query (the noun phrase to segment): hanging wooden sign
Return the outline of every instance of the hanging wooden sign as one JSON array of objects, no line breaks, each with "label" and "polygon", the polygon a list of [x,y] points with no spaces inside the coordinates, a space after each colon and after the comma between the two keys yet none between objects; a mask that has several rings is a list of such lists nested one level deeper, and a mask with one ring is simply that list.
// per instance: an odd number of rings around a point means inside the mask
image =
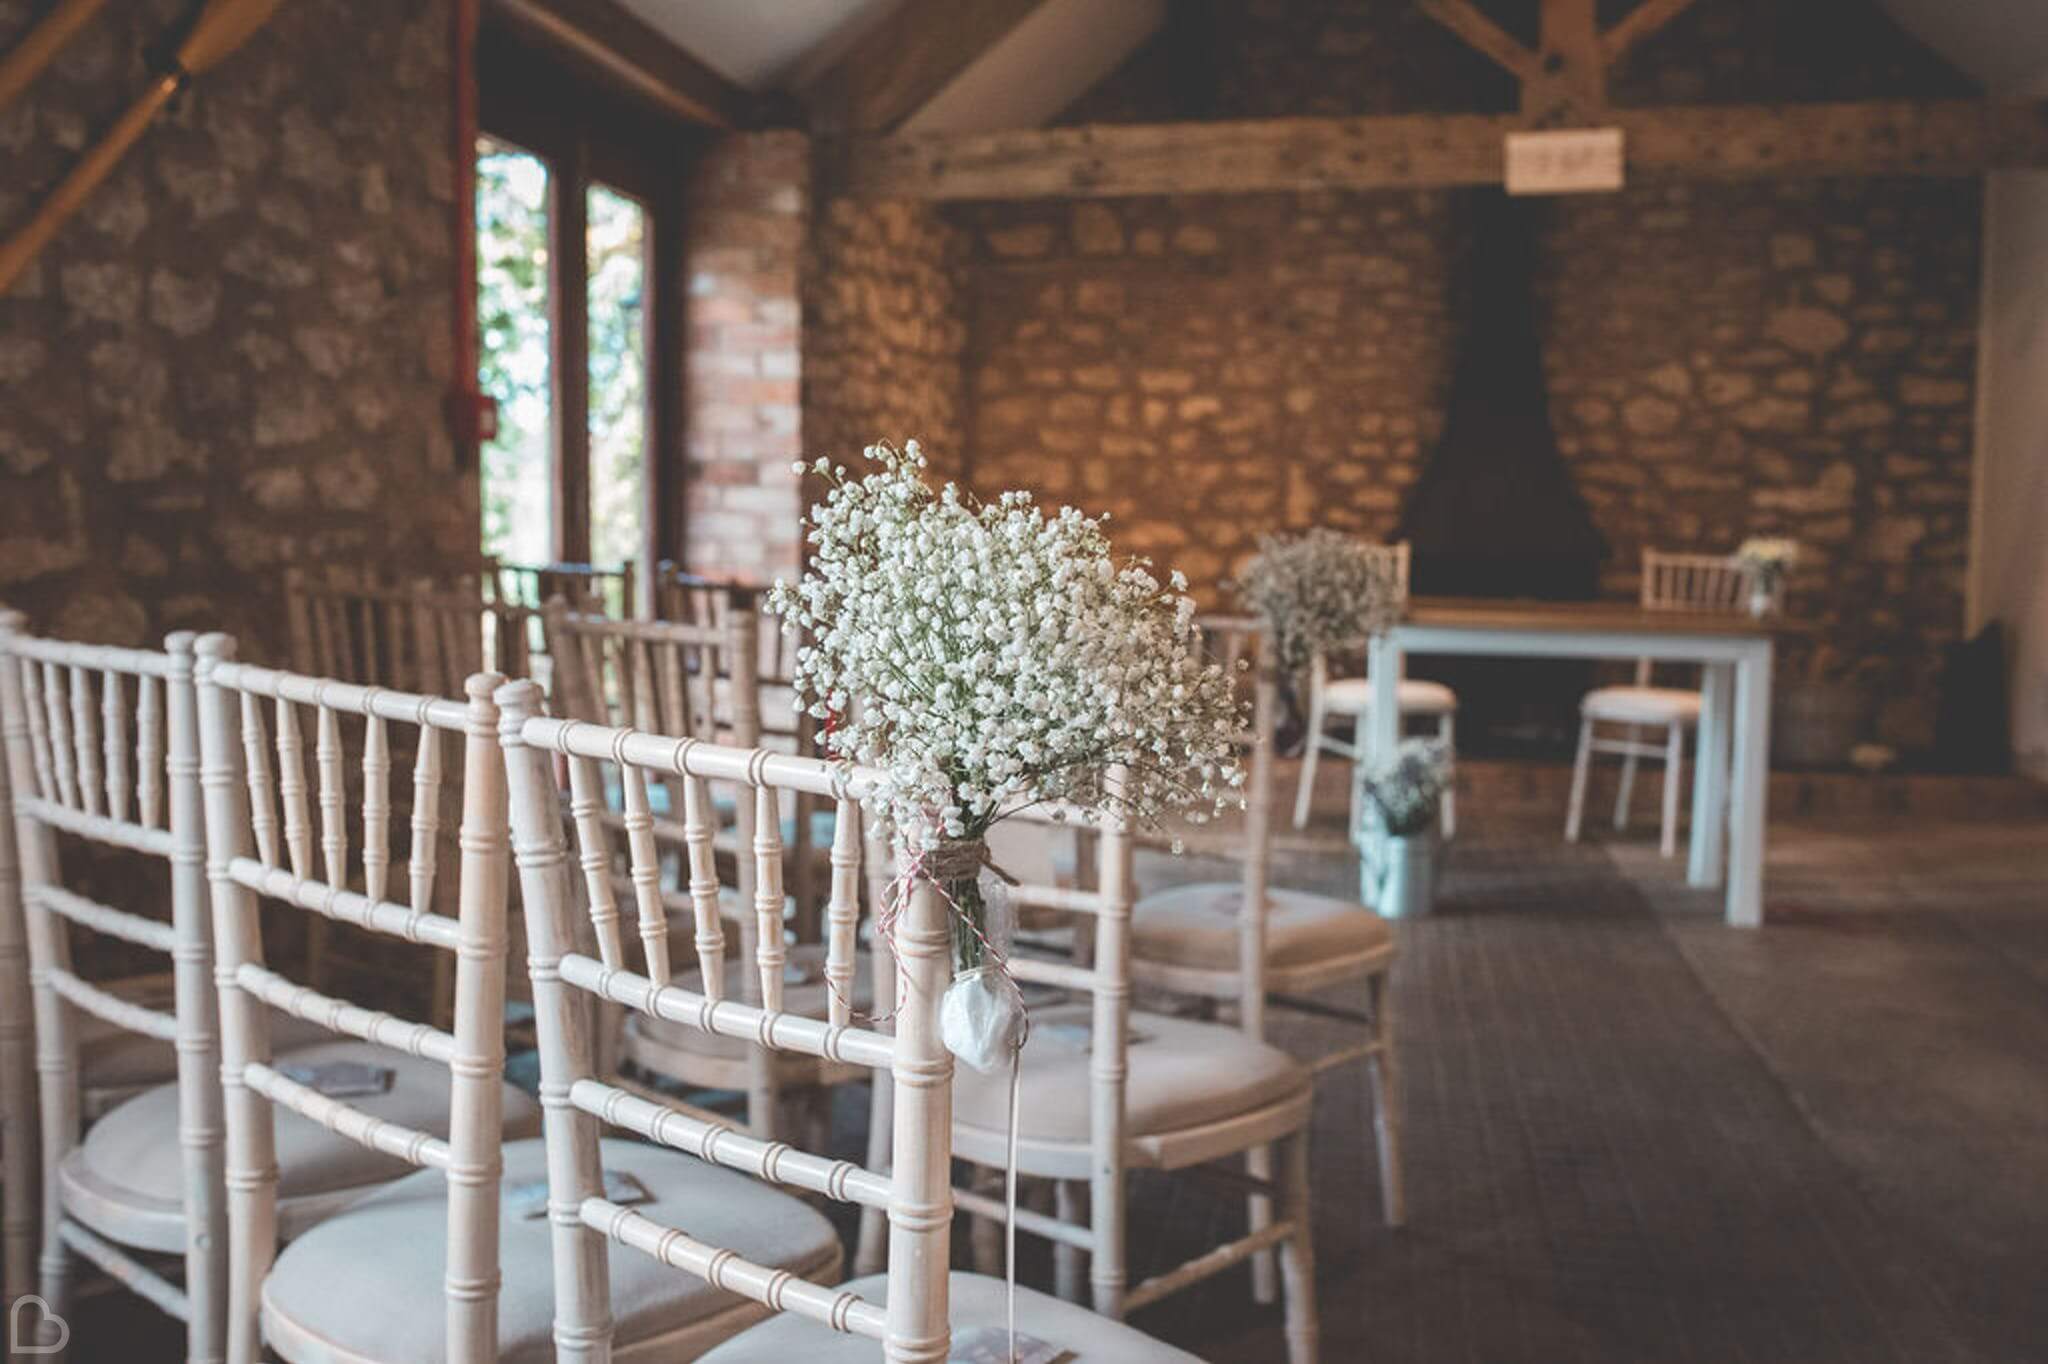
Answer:
[{"label": "hanging wooden sign", "polygon": [[1507,133],[1505,139],[1505,187],[1510,194],[1552,194],[1617,191],[1624,185],[1624,156],[1623,133],[1619,127]]}]

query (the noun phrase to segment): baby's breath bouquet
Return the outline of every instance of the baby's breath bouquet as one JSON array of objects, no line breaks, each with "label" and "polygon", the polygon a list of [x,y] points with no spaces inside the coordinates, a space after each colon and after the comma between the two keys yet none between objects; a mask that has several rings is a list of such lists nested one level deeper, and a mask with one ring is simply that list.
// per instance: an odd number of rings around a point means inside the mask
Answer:
[{"label": "baby's breath bouquet", "polygon": [[1262,536],[1259,550],[1239,577],[1238,592],[1246,606],[1264,618],[1273,637],[1279,665],[1297,674],[1316,656],[1355,650],[1393,621],[1401,606],[1399,587],[1372,546],[1359,539],[1318,527],[1296,537]]},{"label": "baby's breath bouquet", "polygon": [[986,973],[1004,934],[978,876],[992,823],[1038,803],[1117,813],[1150,827],[1172,810],[1201,819],[1242,798],[1234,738],[1242,726],[1229,675],[1205,660],[1184,579],[1176,572],[1162,585],[1145,560],[1116,558],[1099,521],[1068,507],[1047,514],[1023,491],[984,504],[950,484],[935,490],[921,477],[926,461],[914,442],[869,447],[864,477],[823,460],[797,468],[825,480],[830,491],[808,517],[809,568],[799,583],[776,583],[768,607],[811,636],[796,656],[795,683],[802,705],[823,721],[830,756],[886,773],[869,806],[896,831],[916,873],[936,882],[958,909],[956,960],[963,981]]}]

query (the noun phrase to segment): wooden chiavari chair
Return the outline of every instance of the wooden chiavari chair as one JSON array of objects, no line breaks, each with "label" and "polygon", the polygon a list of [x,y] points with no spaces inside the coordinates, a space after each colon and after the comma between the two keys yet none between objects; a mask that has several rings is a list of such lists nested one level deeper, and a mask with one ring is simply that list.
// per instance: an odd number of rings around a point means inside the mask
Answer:
[{"label": "wooden chiavari chair", "polygon": [[[1331,678],[1329,659],[1319,653],[1311,660],[1307,694],[1307,733],[1293,814],[1294,827],[1303,828],[1308,820],[1319,757],[1325,752],[1355,763],[1365,751],[1364,728],[1372,703],[1371,679],[1364,677]],[[1452,689],[1439,682],[1402,677],[1397,688],[1401,718],[1435,719],[1438,735],[1448,752],[1454,752],[1458,698]],[[1367,547],[1377,564],[1405,601],[1409,590],[1411,553],[1408,541]],[[1447,785],[1440,801],[1440,824],[1445,838],[1456,833],[1455,789]],[[1354,735],[1348,743],[1325,733],[1326,721],[1334,715],[1354,721]],[[1354,804],[1346,828],[1355,828],[1358,820],[1356,779],[1350,783]]]},{"label": "wooden chiavari chair", "polygon": [[[557,1253],[556,1346],[563,1362],[623,1358],[606,1305],[608,1281],[628,1267],[606,1247],[611,1241],[780,1315],[701,1357],[720,1361],[873,1358],[876,1340],[888,1361],[944,1361],[955,1329],[1003,1321],[1003,1288],[995,1281],[947,1273],[950,1234],[948,1098],[952,1064],[938,1037],[937,1004],[948,977],[950,926],[930,884],[913,887],[893,934],[906,1002],[891,1036],[856,1022],[852,1010],[862,846],[856,800],[871,778],[811,759],[542,717],[537,687],[515,682],[499,692],[539,1023]],[[582,1005],[594,998],[721,1036],[893,1076],[893,1174],[765,1141],[674,1106],[652,1102],[601,1080]],[[639,971],[627,965],[628,942],[615,926],[596,922],[598,957],[576,951],[572,864],[558,812],[550,758],[557,753],[584,765],[611,761],[628,785],[675,779],[684,783],[695,901],[694,940],[703,994],[677,983],[665,934],[643,938]],[[803,790],[834,805],[833,880],[827,918],[827,969],[834,984],[822,1018],[794,1014],[782,989],[782,947],[775,935],[761,935],[745,968],[758,974],[764,1003],[745,1004],[724,994],[724,936],[710,855],[713,782],[731,784],[768,811],[783,791]],[[834,1289],[749,1253],[722,1203],[676,1210],[675,1218],[618,1204],[602,1188],[602,1122],[707,1162],[889,1216],[887,1274]],[[1186,1359],[1122,1326],[1021,1290],[1019,1326],[1095,1361]],[[780,899],[781,851],[770,836],[756,843],[757,879]]]},{"label": "wooden chiavari chair", "polygon": [[[697,623],[620,621],[572,612],[560,599],[550,604],[547,618],[557,682],[551,704],[558,715],[599,725],[689,736],[742,748],[753,748],[760,738],[755,612],[734,608]],[[621,895],[635,924],[657,914],[688,921],[694,912],[686,866],[669,876],[658,855],[639,864],[662,874],[635,882],[618,859],[612,836],[687,855],[685,784],[674,776],[646,786],[622,782],[614,796],[595,764],[570,763],[570,807],[583,853],[608,874],[586,876],[585,890],[594,918],[604,923],[621,917]],[[784,1090],[812,1091],[850,1077],[847,1069],[808,1064],[800,1057],[774,1057],[766,1049],[628,1012],[622,1016],[618,1058],[649,1074],[705,1088],[745,1090],[750,1124],[758,1136],[776,1135]],[[712,835],[721,911],[742,939],[744,961],[761,931],[785,936],[781,905],[770,915],[760,909],[754,860],[759,811],[754,801],[738,800],[727,824],[724,809],[714,809]],[[791,989],[823,996],[822,951],[797,947],[785,965]],[[731,967],[727,986],[750,1004],[762,1000],[757,979]],[[701,988],[686,969],[685,986]]]},{"label": "wooden chiavari chair", "polygon": [[[722,624],[739,614],[753,616],[758,650],[755,671],[761,746],[806,756],[818,756],[817,721],[798,706],[794,677],[798,635],[766,610],[763,590],[693,574],[666,560],[657,565],[653,597],[659,619],[705,625]],[[792,926],[799,942],[817,942],[820,932],[824,882],[829,879],[829,865],[814,827],[821,808],[816,798],[800,792],[790,800],[792,823],[785,841],[791,857]]]},{"label": "wooden chiavari chair", "polygon": [[[36,639],[20,634],[21,616],[0,614],[0,696],[14,832],[21,864],[18,888],[26,930],[35,1021],[42,1169],[40,1295],[58,1318],[69,1310],[73,1257],[86,1260],[187,1326],[187,1354],[192,1360],[220,1360],[225,1228],[220,1177],[220,1094],[213,1075],[217,1053],[204,889],[190,634],[172,635],[162,653]],[[175,1048],[178,1079],[165,1096],[148,1093],[112,1111],[82,1140],[79,1046],[75,1020],[87,1015]],[[63,884],[57,853],[56,834],[164,860],[170,866],[169,922],[91,900]],[[73,927],[167,955],[173,960],[175,1012],[144,1006],[85,979],[74,970],[70,938]],[[162,1145],[166,1131],[176,1130],[175,1151],[151,1173],[170,1175],[160,1183],[121,1163],[139,1138]],[[184,1256],[183,1285],[161,1276],[137,1251]],[[34,1181],[16,1182],[10,1168],[10,1200]]]},{"label": "wooden chiavari chair", "polygon": [[[472,685],[468,704],[237,664],[230,639],[215,634],[198,640],[201,774],[218,967],[230,1247],[227,1326],[230,1361],[255,1363],[264,1339],[285,1360],[439,1357],[444,1314],[436,1310],[424,1329],[402,1299],[354,1301],[341,1288],[412,1255],[448,1253],[447,1359],[493,1358],[499,1153],[501,1142],[536,1130],[537,1106],[501,1080],[506,878],[502,769],[491,742],[490,674]],[[259,898],[455,956],[455,1029],[447,1031],[320,993],[273,970],[265,957]],[[364,1184],[391,1184],[371,1199],[416,1198],[420,1182],[402,1177],[422,1165],[446,1177],[449,1234],[422,1251],[418,1227],[408,1241],[334,1257],[356,1223],[307,1227],[288,1197],[296,1188],[323,1185],[344,1165],[373,1173],[330,1196],[321,1211],[358,1219]],[[446,736],[464,739],[457,786],[462,805],[457,918],[437,913]],[[350,1329],[394,1329],[401,1318],[431,1333],[432,1347],[407,1355],[347,1354]],[[270,1010],[316,1023],[344,1040],[274,1057]],[[413,750],[409,839],[403,861],[393,855],[393,752]],[[360,819],[351,816],[344,751],[361,752]],[[326,1152],[309,1151],[301,1132],[321,1132]],[[266,711],[274,718],[276,781],[272,774]],[[305,730],[316,736],[309,784]]]},{"label": "wooden chiavari chair", "polygon": [[[1056,1214],[1017,1209],[1016,1228],[1053,1240],[1061,1296],[1078,1296],[1083,1256],[1095,1311],[1118,1319],[1269,1249],[1279,1250],[1285,1295],[1285,1330],[1292,1364],[1313,1364],[1317,1349],[1307,1147],[1313,1081],[1308,1067],[1238,1028],[1131,1010],[1133,842],[1128,826],[1112,818],[1095,831],[1096,865],[1093,889],[1021,884],[1008,892],[1020,911],[1035,907],[1088,916],[1093,922],[1093,961],[1088,966],[1013,953],[1009,969],[1021,985],[1072,992],[1077,1002],[1035,1007],[1021,1065],[1015,1113],[1018,1175],[1055,1180]],[[1253,1187],[1265,1213],[1246,1235],[1135,1285],[1129,1284],[1127,1173],[1133,1168],[1180,1171],[1241,1156],[1249,1169],[1231,1182]],[[954,1094],[954,1155],[988,1170],[1003,1170],[1008,1157],[1011,1076],[961,1071]],[[1004,1201],[984,1191],[956,1190],[956,1203],[977,1216],[1001,1222],[1010,1216]],[[1246,997],[1264,994],[1264,961],[1253,960]],[[1039,808],[1012,819],[1051,820],[1054,813]],[[1277,1148],[1277,1173],[1267,1164],[1267,1149]]]},{"label": "wooden chiavari chair", "polygon": [[[1615,830],[1626,830],[1638,764],[1643,758],[1664,763],[1659,849],[1667,859],[1676,853],[1686,733],[1698,727],[1702,698],[1698,690],[1655,686],[1651,659],[1638,659],[1634,685],[1600,687],[1585,695],[1566,823],[1567,841],[1578,842],[1591,761],[1599,753],[1619,755],[1623,760],[1614,817]],[[1645,611],[1699,614],[1736,614],[1745,610],[1752,578],[1735,556],[1670,553],[1647,548],[1643,554],[1640,602]],[[1641,736],[1644,729],[1663,730],[1662,742],[1648,742]],[[1620,738],[1600,733],[1602,725],[1623,727]]]},{"label": "wooden chiavari chair", "polygon": [[[1212,618],[1202,622],[1211,658],[1234,671],[1249,669],[1253,699],[1244,825],[1238,852],[1242,881],[1189,884],[1142,896],[1134,908],[1131,927],[1132,976],[1136,985],[1236,1006],[1239,1025],[1253,1038],[1264,1038],[1269,1007],[1355,1024],[1362,1038],[1313,1059],[1316,1074],[1362,1059],[1367,1066],[1385,1221],[1398,1227],[1405,1218],[1405,1201],[1400,1154],[1401,1114],[1389,983],[1397,948],[1391,925],[1366,906],[1337,898],[1272,887],[1270,881],[1274,792],[1274,737],[1278,722],[1277,681],[1271,644],[1255,621]],[[1348,983],[1362,987],[1362,1008],[1352,1009],[1308,997],[1313,993]],[[1270,1261],[1258,1261],[1257,1288],[1263,1301],[1271,1295]],[[1253,1199],[1252,1221],[1263,1226],[1269,1215],[1264,1198]],[[1189,834],[1194,841],[1210,841],[1203,830]]]}]

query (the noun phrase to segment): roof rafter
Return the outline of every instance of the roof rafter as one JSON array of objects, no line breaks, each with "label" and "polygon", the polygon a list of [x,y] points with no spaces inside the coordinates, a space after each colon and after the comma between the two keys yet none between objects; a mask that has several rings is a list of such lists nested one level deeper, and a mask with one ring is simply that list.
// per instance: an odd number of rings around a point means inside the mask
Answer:
[{"label": "roof rafter", "polygon": [[952,80],[1009,33],[1041,4],[1041,0],[907,0],[800,92],[817,129],[855,134],[890,132],[926,104]]}]

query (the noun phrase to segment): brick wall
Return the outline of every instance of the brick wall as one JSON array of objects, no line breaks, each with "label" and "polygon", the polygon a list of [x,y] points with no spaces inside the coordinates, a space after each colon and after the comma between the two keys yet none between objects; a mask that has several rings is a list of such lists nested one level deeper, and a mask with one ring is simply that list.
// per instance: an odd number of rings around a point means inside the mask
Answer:
[{"label": "brick wall", "polygon": [[[298,0],[174,104],[0,303],[0,598],[28,611],[39,630],[126,644],[153,643],[173,627],[226,628],[244,637],[245,657],[282,657],[281,569],[292,560],[376,561],[419,572],[475,555],[478,511],[474,471],[454,469],[440,407],[448,378],[451,286],[446,5],[360,6],[341,0]],[[184,4],[158,0],[104,9],[0,120],[0,224],[14,226],[147,80],[141,53],[190,15]],[[47,5],[0,0],[0,51],[10,47]]]},{"label": "brick wall", "polygon": [[809,211],[808,141],[798,133],[770,132],[721,138],[692,167],[684,201],[688,236],[686,270],[685,441],[683,561],[691,570],[756,583],[793,570],[797,561],[800,485],[790,466],[804,451],[801,429],[800,265]]}]

